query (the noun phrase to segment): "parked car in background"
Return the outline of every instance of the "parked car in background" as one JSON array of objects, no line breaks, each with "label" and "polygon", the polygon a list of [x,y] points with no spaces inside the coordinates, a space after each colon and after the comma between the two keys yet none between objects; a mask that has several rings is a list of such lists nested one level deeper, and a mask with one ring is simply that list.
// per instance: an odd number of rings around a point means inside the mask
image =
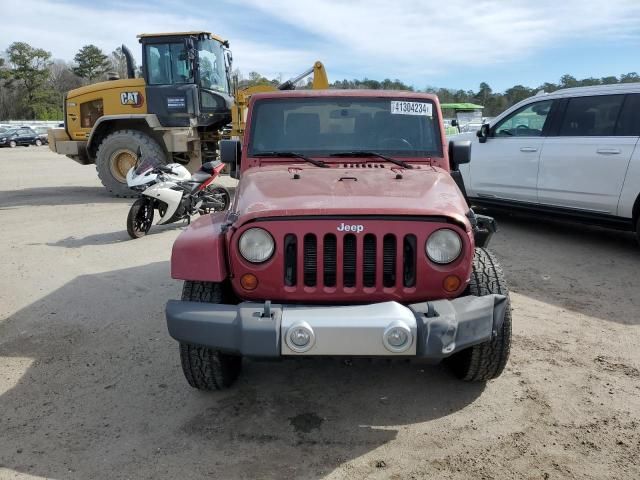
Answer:
[{"label": "parked car in background", "polygon": [[560,215],[584,222],[635,231],[640,241],[640,150],[637,146],[640,135],[640,83],[562,89],[549,94],[542,93],[518,103],[482,127],[477,133],[457,136],[456,141],[466,137],[473,139],[472,162],[460,167],[467,195],[471,203],[477,206],[500,207],[529,210],[546,214]]},{"label": "parked car in background", "polygon": [[35,131],[29,127],[17,127],[8,129],[0,133],[0,147],[8,147],[13,148],[19,145],[25,146],[34,145],[41,146],[43,142]]},{"label": "parked car in background", "polygon": [[40,126],[42,127],[34,127],[33,129],[38,135],[42,143],[42,144],[47,145],[48,143],[48,127]]}]

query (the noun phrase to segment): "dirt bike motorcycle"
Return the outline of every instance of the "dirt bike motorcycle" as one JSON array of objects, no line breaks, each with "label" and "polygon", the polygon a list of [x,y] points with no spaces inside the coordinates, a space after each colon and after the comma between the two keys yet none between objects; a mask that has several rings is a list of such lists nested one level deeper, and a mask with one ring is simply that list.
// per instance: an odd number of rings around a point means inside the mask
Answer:
[{"label": "dirt bike motorcycle", "polygon": [[136,166],[127,172],[127,183],[130,188],[141,193],[131,207],[127,219],[127,233],[134,239],[146,236],[152,225],[156,209],[160,218],[155,225],[162,225],[184,220],[190,223],[190,217],[198,213],[202,215],[217,211],[225,211],[230,205],[230,194],[226,188],[212,183],[226,165],[219,161],[206,162],[192,176],[183,165],[176,163],[157,165],[150,161],[140,161],[140,154]]}]

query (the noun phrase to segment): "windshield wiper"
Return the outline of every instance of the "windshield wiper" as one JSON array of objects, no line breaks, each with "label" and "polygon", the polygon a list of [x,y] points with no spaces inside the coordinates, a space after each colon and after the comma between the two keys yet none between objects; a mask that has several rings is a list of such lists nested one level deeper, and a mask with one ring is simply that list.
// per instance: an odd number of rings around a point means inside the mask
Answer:
[{"label": "windshield wiper", "polygon": [[324,168],[329,168],[329,166],[321,160],[315,160],[297,152],[258,152],[251,154],[255,157],[272,157],[295,158],[299,158],[317,167]]},{"label": "windshield wiper", "polygon": [[370,151],[349,151],[345,152],[338,152],[330,154],[331,157],[377,157],[385,160],[394,164],[402,167],[406,169],[413,169],[414,167],[410,164],[401,160],[390,157],[376,152]]},{"label": "windshield wiper", "polygon": [[267,152],[257,152],[252,154],[252,156],[259,157],[272,157],[295,158],[299,158],[318,167],[325,168],[329,168],[329,165],[322,161],[313,159],[299,153],[290,151],[271,151]]}]

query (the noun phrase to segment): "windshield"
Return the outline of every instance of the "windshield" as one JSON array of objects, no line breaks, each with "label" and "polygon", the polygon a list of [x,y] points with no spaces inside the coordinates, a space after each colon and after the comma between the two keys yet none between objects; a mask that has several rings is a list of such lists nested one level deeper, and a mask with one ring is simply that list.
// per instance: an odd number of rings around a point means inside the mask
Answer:
[{"label": "windshield", "polygon": [[154,168],[163,164],[160,160],[154,158],[148,157],[139,158],[135,167],[135,171],[134,172],[136,176],[141,175]]},{"label": "windshield", "polygon": [[415,100],[370,98],[325,97],[321,98],[301,98],[267,99],[256,102],[252,113],[249,155],[259,156],[261,152],[295,152],[307,155],[328,156],[338,153],[355,152],[375,152],[390,155],[412,157],[442,155],[436,111],[431,101],[424,99]]},{"label": "windshield", "polygon": [[199,62],[199,70],[200,84],[203,88],[227,93],[229,89],[225,65],[224,51],[221,44],[217,41],[209,39],[207,40],[201,40],[198,42]]}]

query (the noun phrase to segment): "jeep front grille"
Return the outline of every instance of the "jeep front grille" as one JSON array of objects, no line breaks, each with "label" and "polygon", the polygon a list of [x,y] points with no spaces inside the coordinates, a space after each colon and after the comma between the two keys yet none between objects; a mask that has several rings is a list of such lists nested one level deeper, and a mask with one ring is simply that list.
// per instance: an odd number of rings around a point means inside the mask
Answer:
[{"label": "jeep front grille", "polygon": [[[360,285],[365,288],[375,288],[412,287],[416,286],[417,266],[417,243],[416,236],[412,234],[400,236],[390,233],[380,236],[370,233],[360,236],[351,233],[342,235],[328,234],[318,236],[312,232],[300,235],[286,234],[284,238],[284,282],[286,286],[293,287],[298,286],[299,280],[304,287],[323,287],[354,288]],[[298,265],[302,265],[302,280],[296,274]],[[399,262],[402,266],[402,270],[398,270]],[[397,277],[402,272],[401,278]]]}]

